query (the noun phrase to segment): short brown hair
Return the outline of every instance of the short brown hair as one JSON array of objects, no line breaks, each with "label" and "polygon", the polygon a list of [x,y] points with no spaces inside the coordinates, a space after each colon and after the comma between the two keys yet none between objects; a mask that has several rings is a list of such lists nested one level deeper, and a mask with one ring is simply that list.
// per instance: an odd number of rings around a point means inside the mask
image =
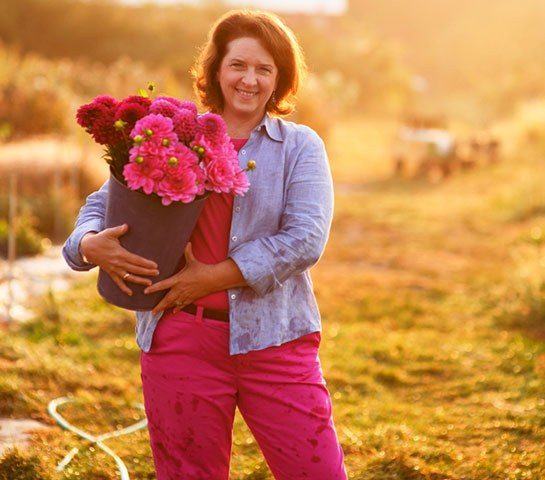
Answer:
[{"label": "short brown hair", "polygon": [[238,9],[226,13],[213,25],[209,32],[207,41],[202,48],[199,56],[192,70],[194,81],[194,89],[203,107],[207,108],[216,113],[222,113],[224,106],[224,99],[216,76],[222,61],[227,51],[227,44],[232,40],[243,37],[248,37],[257,39],[273,58],[278,70],[278,82],[274,97],[275,101],[269,101],[266,106],[266,111],[274,115],[281,116],[291,113],[295,107],[295,96],[307,70],[302,50],[292,30],[275,14],[258,10]]}]

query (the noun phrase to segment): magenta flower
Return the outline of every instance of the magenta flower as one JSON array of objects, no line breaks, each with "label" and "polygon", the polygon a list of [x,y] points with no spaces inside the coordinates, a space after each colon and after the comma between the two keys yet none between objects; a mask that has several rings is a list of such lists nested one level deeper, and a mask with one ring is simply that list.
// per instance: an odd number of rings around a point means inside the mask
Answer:
[{"label": "magenta flower", "polygon": [[171,119],[158,114],[149,114],[137,122],[130,135],[133,139],[138,136],[147,141],[151,141],[159,144],[167,139],[169,143],[173,143],[177,141],[177,137],[173,130],[173,123]]},{"label": "magenta flower", "polygon": [[157,194],[162,197],[162,203],[167,205],[174,201],[181,201],[185,203],[191,202],[203,187],[198,184],[204,183],[204,174],[198,164],[199,160],[197,155],[183,144],[178,144],[169,149],[167,157],[163,164],[164,175],[157,185]]},{"label": "magenta flower", "polygon": [[101,95],[96,97],[93,101],[95,104],[104,106],[105,107],[110,109],[114,109],[118,106],[118,101],[113,97],[109,95]]},{"label": "magenta flower", "polygon": [[156,192],[156,183],[160,181],[164,175],[161,162],[157,162],[155,158],[145,158],[139,157],[140,161],[132,161],[126,164],[123,169],[123,174],[129,188],[133,190],[137,190],[141,188],[146,194],[150,194]]},{"label": "magenta flower", "polygon": [[132,147],[129,151],[129,160],[132,162],[136,161],[136,157],[141,157],[145,159],[152,161],[158,165],[161,165],[169,152],[169,148],[162,145],[162,144],[155,142],[145,142],[140,145],[136,145]]},{"label": "magenta flower", "polygon": [[243,196],[248,190],[250,185],[246,174],[244,170],[240,169],[236,174],[233,183],[233,194]]},{"label": "magenta flower", "polygon": [[196,116],[198,112],[197,106],[193,102],[189,101],[182,101],[180,107],[182,109],[188,110],[194,114]]},{"label": "magenta flower", "polygon": [[162,198],[161,200],[164,205],[168,205],[174,201],[180,201],[185,203],[189,203],[194,200],[196,195],[198,194],[197,177],[195,170],[191,168],[187,169],[180,166],[169,167],[173,171],[157,183],[157,194]]},{"label": "magenta flower", "polygon": [[95,98],[91,103],[83,105],[78,109],[76,117],[78,123],[86,129],[93,137],[97,143],[104,145],[110,145],[115,144],[121,141],[122,137],[119,132],[115,130],[114,125],[115,117],[114,119],[115,110],[117,106],[117,102],[113,97],[104,95]]},{"label": "magenta flower", "polygon": [[197,121],[198,127],[198,132],[202,134],[208,141],[214,145],[220,145],[229,141],[227,137],[226,125],[221,116],[213,113],[207,113],[198,117]]},{"label": "magenta flower", "polygon": [[206,165],[205,170],[207,178],[206,183],[207,188],[219,193],[223,192],[228,193],[234,184],[233,180],[236,173],[233,164],[221,158],[215,158]]},{"label": "magenta flower", "polygon": [[148,114],[148,108],[139,103],[124,101],[120,103],[115,112],[114,120],[121,120],[127,123],[124,130],[127,135],[131,132],[135,125],[138,120],[142,118]]},{"label": "magenta flower", "polygon": [[152,103],[149,109],[150,113],[156,114],[160,114],[166,117],[173,118],[178,113],[180,109],[175,105],[167,100],[161,99],[155,99]]},{"label": "magenta flower", "polygon": [[143,97],[139,95],[133,95],[128,97],[127,97],[121,102],[124,103],[135,103],[149,110],[151,104],[151,100],[149,98]]},{"label": "magenta flower", "polygon": [[123,175],[129,187],[134,190],[142,189],[147,194],[156,193],[157,187],[157,182],[161,180],[164,176],[164,167],[170,148],[164,146],[160,143],[149,141],[132,147],[129,152],[129,163],[124,166]]},{"label": "magenta flower", "polygon": [[191,111],[196,117],[198,111],[196,106],[193,102],[189,101],[182,101],[173,97],[167,96],[158,96],[155,101],[161,100],[162,101],[167,101],[175,106],[179,109],[183,109]]},{"label": "magenta flower", "polygon": [[[232,193],[243,195],[249,188],[248,178],[239,165],[238,155],[227,134],[226,126],[221,116],[209,112],[199,116],[195,103],[166,96],[159,97],[152,102],[148,97],[130,96],[119,102],[111,96],[103,95],[95,98],[91,103],[81,106],[77,112],[77,122],[93,136],[96,142],[107,146],[106,155],[116,177],[125,181],[128,188],[160,196],[163,204],[167,205],[174,201],[190,202],[209,191]],[[131,141],[127,142],[127,136],[130,132]]]},{"label": "magenta flower", "polygon": [[174,130],[180,140],[188,145],[193,139],[197,131],[197,120],[195,115],[189,110],[181,109],[173,119],[174,126]]}]

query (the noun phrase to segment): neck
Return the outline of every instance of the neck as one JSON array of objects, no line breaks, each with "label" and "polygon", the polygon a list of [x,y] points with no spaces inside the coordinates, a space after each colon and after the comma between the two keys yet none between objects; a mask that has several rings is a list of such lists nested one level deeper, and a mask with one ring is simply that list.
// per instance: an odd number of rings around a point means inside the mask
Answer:
[{"label": "neck", "polygon": [[222,116],[226,124],[228,135],[232,138],[248,138],[255,127],[259,124],[263,117],[263,113],[246,117],[235,116],[228,113],[229,112],[224,112]]}]

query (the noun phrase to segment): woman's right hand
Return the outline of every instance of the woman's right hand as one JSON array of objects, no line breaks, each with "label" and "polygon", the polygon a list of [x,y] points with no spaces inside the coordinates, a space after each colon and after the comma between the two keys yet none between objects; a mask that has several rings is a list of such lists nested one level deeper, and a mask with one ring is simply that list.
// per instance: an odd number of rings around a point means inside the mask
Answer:
[{"label": "woman's right hand", "polygon": [[151,279],[145,277],[154,276],[159,274],[156,263],[143,257],[132,253],[121,246],[119,238],[128,231],[128,225],[124,224],[119,226],[106,229],[100,232],[90,232],[84,235],[80,243],[80,252],[92,263],[98,266],[106,272],[118,286],[121,290],[130,296],[132,295],[132,290],[126,285],[125,281],[148,286],[152,284]]}]

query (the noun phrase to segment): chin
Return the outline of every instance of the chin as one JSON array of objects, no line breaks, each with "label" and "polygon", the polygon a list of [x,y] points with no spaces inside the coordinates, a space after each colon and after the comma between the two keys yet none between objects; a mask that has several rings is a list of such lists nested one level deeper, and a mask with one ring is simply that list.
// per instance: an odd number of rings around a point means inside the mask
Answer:
[{"label": "chin", "polygon": [[253,105],[237,104],[233,106],[233,110],[237,113],[245,115],[257,114],[261,111],[264,111],[264,106],[262,107]]}]

